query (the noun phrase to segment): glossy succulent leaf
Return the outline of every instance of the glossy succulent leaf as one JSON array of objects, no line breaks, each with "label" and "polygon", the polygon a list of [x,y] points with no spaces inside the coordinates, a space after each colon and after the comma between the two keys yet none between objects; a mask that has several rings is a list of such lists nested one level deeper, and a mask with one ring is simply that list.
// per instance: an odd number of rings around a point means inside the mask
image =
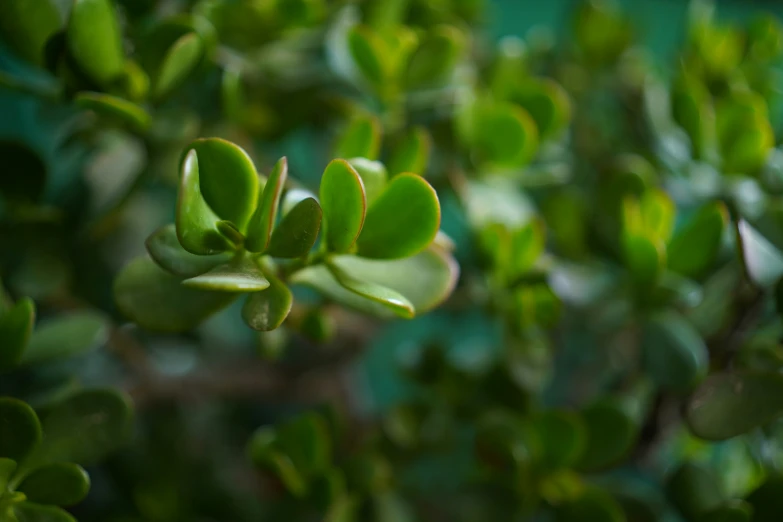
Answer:
[{"label": "glossy succulent leaf", "polygon": [[466,36],[457,28],[447,25],[440,25],[430,29],[419,45],[418,49],[411,55],[407,73],[407,85],[412,88],[436,85],[446,80],[455,67],[462,55],[467,45]]},{"label": "glossy succulent leaf", "polygon": [[208,205],[220,218],[233,222],[242,233],[246,231],[248,222],[255,209],[259,190],[259,179],[252,161],[243,149],[231,142],[218,138],[206,138],[193,141],[187,148],[197,151],[199,180],[204,199]]},{"label": "glossy succulent leaf", "polygon": [[598,470],[615,464],[620,460],[631,450],[636,440],[638,429],[636,422],[621,406],[611,401],[606,401],[591,406],[583,412],[583,418],[587,431],[587,440],[584,452],[578,464],[579,468],[587,470]]},{"label": "glossy succulent leaf", "polygon": [[766,423],[783,414],[783,374],[746,371],[733,373],[720,373],[712,375],[705,380],[689,401],[686,418],[692,432],[699,437],[710,440],[723,440],[745,433]]},{"label": "glossy succulent leaf", "polygon": [[754,283],[763,288],[773,285],[783,274],[783,254],[756,230],[742,219],[738,224],[740,248],[746,270],[748,275]]},{"label": "glossy succulent leaf", "polygon": [[122,43],[122,37],[115,7],[111,0],[75,0],[72,7],[67,32],[68,49],[81,70],[94,81],[104,85],[118,78],[123,74],[125,61]]},{"label": "glossy succulent leaf", "polygon": [[40,504],[66,506],[77,504],[85,498],[90,488],[90,478],[84,469],[76,464],[64,463],[60,462],[47,465],[37,469],[24,478],[16,490],[25,494],[28,501]]},{"label": "glossy succulent leaf", "polygon": [[75,311],[60,315],[55,318],[41,322],[31,336],[29,344],[20,361],[21,364],[38,364],[46,361],[79,355],[94,349],[107,341],[109,333],[109,325],[107,317],[100,313],[88,311]]},{"label": "glossy succulent leaf", "polygon": [[247,237],[246,248],[252,252],[263,252],[268,248],[272,234],[282,193],[287,179],[288,169],[287,159],[284,157],[279,160],[274,167],[266,183],[257,208],[250,220]]},{"label": "glossy succulent leaf", "polygon": [[335,146],[334,155],[339,158],[363,158],[371,160],[376,160],[380,150],[381,137],[382,133],[379,119],[371,115],[360,115],[351,120],[339,138]]},{"label": "glossy succulent leaf", "polygon": [[36,2],[31,2],[27,0],[8,0],[0,3],[0,34],[21,57],[30,62],[37,65],[43,65],[44,51],[47,42],[62,26],[61,14],[52,0],[40,0]]},{"label": "glossy succulent leaf", "polygon": [[182,281],[183,286],[195,289],[210,291],[235,292],[257,292],[268,288],[270,283],[262,272],[256,261],[246,256],[241,256],[225,264],[219,265],[205,273]]},{"label": "glossy succulent leaf", "polygon": [[674,234],[667,248],[669,269],[685,276],[693,278],[701,276],[713,264],[720,249],[722,240],[729,218],[725,205],[719,202],[713,202],[703,206]]},{"label": "glossy succulent leaf", "polygon": [[665,312],[654,315],[646,321],[642,334],[642,346],[645,369],[656,384],[668,390],[683,392],[692,388],[708,372],[709,356],[706,345],[697,331],[681,316],[674,312]]},{"label": "glossy succulent leaf", "polygon": [[7,311],[0,311],[0,372],[10,370],[18,364],[27,346],[35,320],[35,306],[32,300],[23,298]]},{"label": "glossy succulent leaf", "polygon": [[703,520],[699,517],[719,507],[725,501],[725,495],[721,488],[719,478],[714,471],[703,465],[686,461],[667,479],[666,490],[669,498],[673,505],[689,520]]},{"label": "glossy succulent leaf", "polygon": [[175,225],[171,224],[162,227],[152,234],[146,241],[146,248],[151,257],[160,267],[177,276],[188,278],[200,275],[219,265],[226,263],[231,259],[233,254],[228,252],[212,255],[196,255],[189,252],[182,247],[177,237]]},{"label": "glossy succulent leaf", "polygon": [[160,268],[149,258],[141,257],[132,261],[119,273],[114,283],[114,296],[119,309],[129,319],[148,330],[164,332],[180,332],[190,330],[208,317],[231,303],[238,296],[234,293],[228,292],[205,291],[187,287],[181,284],[182,279],[167,272]]},{"label": "glossy succulent leaf", "polygon": [[246,324],[255,330],[264,331],[270,331],[276,329],[285,321],[291,310],[293,302],[293,296],[286,284],[269,271],[265,271],[265,276],[270,285],[263,291],[251,293],[247,298],[242,309],[242,317]]},{"label": "glossy succulent leaf", "polygon": [[300,202],[284,216],[281,222],[275,229],[272,235],[267,253],[273,257],[294,258],[306,255],[316,242],[322,221],[322,210],[315,198],[306,198]]},{"label": "glossy succulent leaf", "polygon": [[320,186],[320,199],[323,215],[327,245],[330,251],[340,253],[348,251],[354,244],[358,238],[364,224],[367,204],[364,186],[361,177],[347,161],[337,159],[330,162],[324,171]]},{"label": "glossy succulent leaf", "polygon": [[388,173],[383,163],[359,157],[350,159],[347,162],[354,168],[361,178],[365,192],[367,204],[370,205],[383,193],[388,181]]},{"label": "glossy succulent leaf", "polygon": [[151,116],[144,108],[132,102],[118,97],[103,93],[83,91],[78,93],[74,98],[74,103],[78,106],[95,112],[99,114],[133,126],[135,129],[143,131],[150,127],[151,121]]},{"label": "glossy succulent leaf", "polygon": [[155,97],[161,98],[165,96],[181,84],[188,76],[199,62],[204,54],[204,47],[201,37],[193,31],[181,37],[167,50],[158,74],[154,90]]},{"label": "glossy succulent leaf", "polygon": [[14,505],[12,509],[15,517],[14,522],[78,522],[68,512],[58,507],[52,506],[40,505],[28,502],[22,502]]},{"label": "glossy succulent leaf", "polygon": [[426,248],[434,239],[440,225],[440,206],[436,192],[422,177],[412,174],[402,174],[392,179],[384,191],[370,207],[357,243],[359,256],[378,259],[392,259],[412,256]]},{"label": "glossy succulent leaf", "polygon": [[230,249],[230,242],[217,230],[217,224],[220,219],[205,200],[200,187],[200,168],[198,156],[196,150],[191,150],[187,155],[183,163],[177,204],[176,223],[177,236],[182,247],[189,252],[200,255],[208,255],[222,252]]},{"label": "glossy succulent leaf", "polygon": [[0,458],[10,459],[20,463],[38,444],[42,437],[40,421],[31,407],[18,399],[7,397],[0,397],[0,436]]},{"label": "glossy succulent leaf", "polygon": [[389,163],[389,170],[392,176],[405,172],[424,175],[428,166],[432,148],[432,138],[426,128],[419,126],[412,128],[403,135],[392,151]]},{"label": "glossy succulent leaf", "polygon": [[535,429],[541,442],[542,459],[549,468],[556,469],[572,466],[582,457],[587,441],[587,430],[581,418],[576,414],[568,412],[554,411],[549,411],[541,414],[534,421]]},{"label": "glossy succulent leaf", "polygon": [[333,263],[329,263],[328,266],[329,271],[340,286],[347,290],[387,308],[396,315],[405,318],[412,318],[415,313],[414,306],[401,294],[394,290],[376,283],[361,280],[356,278],[350,273],[345,271],[339,266]]},{"label": "glossy succulent leaf", "polygon": [[[419,314],[434,308],[450,295],[456,283],[459,272],[459,267],[454,259],[447,253],[437,248],[431,247],[418,255],[398,260],[371,260],[348,255],[332,257],[332,263],[359,279],[373,282],[396,291],[405,296]],[[327,268],[321,265],[309,267],[295,273],[291,278],[291,282],[313,287],[332,299],[361,311],[385,317],[395,316],[388,309],[343,288]]]}]

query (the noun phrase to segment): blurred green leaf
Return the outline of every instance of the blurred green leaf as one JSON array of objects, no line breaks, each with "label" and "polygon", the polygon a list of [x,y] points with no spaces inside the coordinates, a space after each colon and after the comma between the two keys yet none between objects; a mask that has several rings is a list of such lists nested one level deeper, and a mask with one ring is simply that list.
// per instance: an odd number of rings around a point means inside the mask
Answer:
[{"label": "blurred green leaf", "polygon": [[668,390],[679,392],[689,391],[708,372],[709,356],[706,345],[697,331],[681,316],[674,311],[656,313],[646,320],[642,333],[642,344],[644,367],[655,383]]},{"label": "blurred green leaf", "polygon": [[623,238],[623,248],[625,263],[635,283],[643,287],[653,284],[658,278],[666,262],[666,248],[660,240],[635,233],[624,233]]},{"label": "blurred green leaf", "polygon": [[328,263],[328,269],[338,284],[347,290],[381,305],[387,308],[396,315],[405,318],[411,318],[415,315],[415,310],[412,304],[401,294],[394,290],[376,283],[355,278],[352,273],[344,271],[341,267],[334,263]]},{"label": "blurred green leaf", "polygon": [[741,254],[747,274],[754,283],[760,287],[764,288],[772,286],[783,274],[783,254],[771,243],[745,221],[741,220],[737,225],[738,229]]},{"label": "blurred green leaf", "polygon": [[202,274],[182,281],[182,285],[195,289],[211,291],[236,292],[258,292],[268,288],[270,283],[262,272],[257,262],[246,255],[242,255],[225,264],[220,265]]},{"label": "blurred green leaf", "polygon": [[544,412],[534,419],[534,423],[542,449],[542,459],[549,468],[558,469],[572,466],[581,458],[587,444],[587,430],[581,418],[576,414],[569,412],[555,410]]},{"label": "blurred green leaf", "polygon": [[707,513],[717,508],[725,501],[725,495],[721,488],[717,475],[710,469],[700,464],[686,461],[678,467],[676,471],[668,478],[666,485],[666,491],[671,502],[687,520],[709,520],[698,518]]},{"label": "blurred green leaf", "polygon": [[151,116],[145,109],[134,103],[118,97],[107,94],[95,92],[83,91],[77,94],[74,99],[74,103],[78,106],[95,112],[101,115],[129,124],[138,130],[144,131],[151,125]]},{"label": "blurred green leaf", "polygon": [[571,118],[571,103],[567,93],[559,84],[549,79],[537,78],[529,80],[514,90],[510,97],[511,101],[519,105],[527,111],[535,122],[541,140],[557,137],[567,125]]},{"label": "blurred green leaf", "polygon": [[62,26],[61,16],[54,2],[47,0],[40,0],[33,2],[26,0],[8,0],[0,3],[0,34],[21,57],[36,65],[42,65],[44,61],[44,49],[49,40]]},{"label": "blurred green leaf", "polygon": [[37,202],[45,190],[47,179],[47,167],[43,160],[38,153],[23,143],[12,140],[2,139],[0,143],[0,157],[4,158],[4,175],[0,177],[0,196],[7,201],[20,200],[29,203]]},{"label": "blurred green leaf", "polygon": [[[396,144],[393,149],[389,161],[389,170],[392,176],[405,172],[408,172],[424,176],[428,166],[433,146],[433,141],[432,137],[425,127],[417,126],[412,128],[403,135]],[[373,198],[367,198],[371,201]]]},{"label": "blurred green leaf", "polygon": [[69,513],[59,507],[39,505],[26,502],[22,502],[14,505],[12,509],[16,518],[11,522],[78,522]]},{"label": "blurred green leaf", "polygon": [[[388,79],[388,68],[383,64],[387,63],[388,59],[384,52],[385,47],[379,36],[374,33],[370,28],[363,26],[356,26],[349,31],[347,36],[349,52],[354,62],[356,67],[365,81],[374,86],[379,86]],[[350,155],[347,157],[353,157],[357,155]]]},{"label": "blurred green leaf", "polygon": [[370,115],[360,115],[355,117],[351,120],[343,131],[335,145],[334,156],[345,159],[356,158],[363,158],[371,160],[376,160],[379,154],[382,132],[380,122],[377,117]]},{"label": "blurred green leaf", "polygon": [[288,167],[287,158],[283,157],[275,164],[263,190],[258,206],[252,216],[248,228],[246,248],[252,252],[263,252],[268,248],[277,216],[281,197],[288,175]]},{"label": "blurred green leaf", "polygon": [[673,86],[671,101],[674,120],[683,128],[690,138],[693,156],[698,159],[704,159],[715,143],[715,114],[709,91],[699,80],[684,75]]},{"label": "blurred green leaf", "polygon": [[439,25],[429,29],[417,48],[410,57],[407,74],[407,84],[409,88],[417,88],[437,85],[447,79],[457,64],[467,46],[467,39],[465,34],[455,27],[447,25]]},{"label": "blurred green leaf", "polygon": [[276,329],[284,322],[291,310],[293,302],[293,295],[284,282],[280,280],[267,270],[265,276],[269,283],[269,287],[259,292],[253,292],[248,296],[242,309],[242,317],[246,324],[255,330],[268,331]]},{"label": "blurred green leaf", "polygon": [[160,267],[177,276],[188,278],[200,275],[219,265],[226,263],[232,258],[232,254],[228,252],[212,255],[195,255],[182,248],[177,237],[175,225],[169,224],[160,228],[147,239],[146,244],[147,250],[152,258]]},{"label": "blurred green leaf", "polygon": [[308,198],[301,201],[285,215],[280,223],[275,229],[272,235],[267,253],[273,257],[292,258],[304,256],[311,250],[317,239],[321,224],[322,216],[322,210],[315,198]]},{"label": "blurred green leaf", "polygon": [[5,491],[7,490],[8,483],[16,469],[17,465],[16,461],[8,458],[0,457],[0,490]]},{"label": "blurred green leaf", "polygon": [[23,356],[32,332],[35,319],[35,304],[28,298],[23,298],[7,311],[0,311],[0,372],[8,371],[16,366]]},{"label": "blurred green leaf", "polygon": [[90,480],[86,471],[81,467],[75,464],[63,463],[53,463],[37,469],[24,478],[16,490],[25,494],[28,501],[40,504],[67,506],[77,504],[85,498],[90,488]]},{"label": "blurred green leaf", "polygon": [[320,186],[320,201],[323,211],[324,223],[326,239],[329,250],[337,253],[346,252],[354,245],[364,225],[367,204],[364,186],[361,178],[354,168],[346,161],[337,159],[330,162],[324,171]]},{"label": "blurred green leaf", "polygon": [[577,466],[581,469],[591,471],[609,467],[619,462],[632,448],[636,441],[638,433],[638,426],[634,419],[616,402],[609,400],[605,400],[589,407],[581,413],[587,430],[587,443]]},{"label": "blurred green leaf", "polygon": [[123,74],[125,58],[123,50],[121,29],[115,8],[111,0],[74,0],[67,29],[67,39],[69,51],[80,68],[93,80],[102,85],[106,85],[115,80]]},{"label": "blurred green leaf", "polygon": [[185,80],[199,62],[204,54],[204,46],[200,36],[194,32],[182,36],[167,50],[158,73],[154,89],[154,93],[157,98],[162,98],[168,94]]},{"label": "blurred green leaf", "polygon": [[363,158],[352,158],[347,161],[358,173],[362,180],[368,205],[370,205],[383,193],[388,181],[388,173],[383,163]]},{"label": "blurred green leaf", "polygon": [[610,494],[603,490],[596,487],[590,487],[578,499],[568,502],[558,507],[556,511],[556,518],[557,522],[625,522],[625,516],[622,509],[614,498]]},{"label": "blurred green leaf", "polygon": [[20,363],[25,365],[36,364],[46,361],[79,355],[96,348],[107,341],[109,333],[109,325],[107,317],[100,313],[92,311],[75,311],[63,314],[39,324],[31,335],[29,344],[22,357]]},{"label": "blurred green leaf", "polygon": [[695,278],[703,275],[707,269],[711,267],[720,249],[724,231],[729,221],[728,213],[724,204],[719,202],[703,205],[673,236],[667,248],[668,258],[668,268],[687,277]]},{"label": "blurred green leaf", "polygon": [[475,146],[478,157],[492,166],[500,168],[511,168],[524,166],[532,160],[538,148],[539,137],[535,122],[529,114],[523,109],[510,103],[479,103],[471,109],[473,113],[470,124],[469,141]]},{"label": "blurred green leaf", "polygon": [[726,503],[705,513],[699,518],[699,522],[751,522],[753,510],[751,506],[745,502],[740,500],[734,500]]},{"label": "blurred green leaf", "polygon": [[0,397],[0,458],[8,458],[20,463],[40,443],[42,436],[40,422],[32,408],[22,401],[9,397]]},{"label": "blurred green leaf", "polygon": [[783,477],[778,473],[772,473],[763,484],[749,495],[745,501],[753,507],[753,522],[774,522],[778,520],[783,506]]}]

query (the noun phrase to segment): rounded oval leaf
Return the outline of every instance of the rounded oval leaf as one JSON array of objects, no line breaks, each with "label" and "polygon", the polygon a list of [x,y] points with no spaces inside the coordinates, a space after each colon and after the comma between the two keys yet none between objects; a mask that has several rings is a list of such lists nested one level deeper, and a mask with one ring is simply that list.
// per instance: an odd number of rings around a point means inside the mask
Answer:
[{"label": "rounded oval leaf", "polygon": [[181,281],[184,286],[203,290],[233,292],[255,292],[267,289],[270,284],[255,261],[245,256],[227,263],[218,266],[203,274]]},{"label": "rounded oval leaf", "polygon": [[401,294],[389,288],[372,282],[364,281],[356,278],[332,262],[326,265],[336,281],[347,290],[381,305],[387,308],[396,315],[405,318],[412,318],[415,313],[413,305]]},{"label": "rounded oval leaf", "polygon": [[393,149],[389,162],[389,170],[393,176],[405,172],[424,175],[428,166],[432,148],[432,138],[428,131],[424,127],[418,126],[413,128],[402,137]]},{"label": "rounded oval leaf", "polygon": [[587,430],[581,418],[574,413],[558,411],[549,411],[541,414],[534,421],[535,430],[541,443],[542,459],[550,469],[557,469],[567,467],[576,463],[582,455],[586,446],[587,436]]},{"label": "rounded oval leaf", "polygon": [[410,57],[407,74],[407,83],[409,87],[417,88],[437,85],[447,80],[462,56],[467,44],[467,39],[465,34],[455,27],[447,25],[438,25],[428,30],[417,49]]},{"label": "rounded oval leaf", "polygon": [[348,42],[348,48],[351,56],[357,69],[361,74],[364,80],[376,87],[382,85],[387,76],[386,58],[383,52],[384,46],[379,36],[374,33],[370,28],[362,26],[357,26],[350,29],[347,36]]},{"label": "rounded oval leaf", "polygon": [[586,470],[597,470],[613,465],[623,458],[632,448],[637,438],[638,428],[633,418],[619,405],[610,401],[605,401],[594,405],[586,409],[583,413],[583,418],[587,431],[587,441],[585,449],[578,464],[579,468]]},{"label": "rounded oval leaf", "polygon": [[707,373],[709,362],[709,356],[706,344],[694,327],[681,316],[672,311],[653,315],[645,324],[642,335],[643,358],[646,371],[658,385],[669,390],[680,391],[688,391]]},{"label": "rounded oval leaf", "polygon": [[567,93],[556,81],[541,79],[532,79],[513,92],[511,100],[525,109],[534,120],[541,140],[557,136],[568,124],[571,114],[571,103]]},{"label": "rounded oval leaf", "polygon": [[388,173],[383,163],[359,157],[348,160],[349,164],[355,169],[362,179],[368,206],[371,205],[383,191],[388,181]]},{"label": "rounded oval leaf", "polygon": [[258,206],[251,219],[248,229],[246,248],[252,252],[263,252],[268,248],[278,211],[278,207],[288,174],[287,158],[283,157],[275,165],[266,183]]},{"label": "rounded oval leaf", "polygon": [[35,304],[28,298],[22,298],[14,306],[4,312],[0,311],[0,372],[7,371],[15,367],[23,355],[32,332],[35,319]]},{"label": "rounded oval leaf", "polygon": [[0,397],[0,458],[5,458],[20,462],[39,444],[42,436],[40,423],[38,417],[31,407],[22,401],[8,397]]},{"label": "rounded oval leaf", "polygon": [[5,41],[24,59],[36,65],[43,65],[44,59],[44,50],[48,41],[60,28],[62,24],[60,13],[53,1],[49,0],[6,0],[0,3],[0,33]]},{"label": "rounded oval leaf", "polygon": [[109,332],[109,325],[107,317],[100,313],[89,311],[75,311],[57,316],[38,325],[31,336],[29,344],[20,362],[22,364],[36,364],[46,361],[78,355],[94,349],[107,341]]},{"label": "rounded oval leaf", "polygon": [[200,275],[219,265],[226,263],[232,258],[232,253],[228,252],[212,255],[196,255],[189,252],[182,247],[176,233],[176,229],[173,223],[162,227],[152,234],[145,243],[148,252],[154,261],[162,268],[175,275],[188,278]]},{"label": "rounded oval leaf", "polygon": [[357,243],[359,256],[380,259],[391,259],[408,257],[416,254],[426,248],[434,239],[440,226],[440,206],[437,194],[430,184],[420,176],[412,174],[402,174],[392,179],[386,189],[370,207]]},{"label": "rounded oval leaf", "polygon": [[116,11],[112,0],[74,0],[67,30],[67,42],[70,53],[83,72],[92,79],[104,86],[123,75],[125,60],[119,23]]},{"label": "rounded oval leaf", "polygon": [[150,127],[151,120],[151,116],[145,109],[134,103],[118,97],[102,93],[85,91],[77,94],[74,99],[74,103],[78,106],[95,112],[101,115],[129,124],[138,130],[145,130]]},{"label": "rounded oval leaf", "polygon": [[76,504],[83,500],[89,492],[90,486],[89,476],[83,468],[75,464],[67,463],[54,463],[42,467],[35,470],[23,480],[16,490],[25,494],[28,501],[40,504],[63,506],[68,506]]},{"label": "rounded oval leaf", "polygon": [[162,98],[183,82],[200,61],[204,53],[204,46],[201,38],[195,31],[182,36],[168,49],[162,62],[154,89],[154,93],[157,98]]},{"label": "rounded oval leaf", "polygon": [[668,257],[667,262],[670,269],[687,277],[694,278],[701,276],[713,263],[720,249],[723,235],[729,220],[728,212],[723,202],[713,202],[703,206],[674,234],[667,248]]},{"label": "rounded oval leaf", "polygon": [[344,160],[336,159],[328,164],[323,174],[320,185],[320,201],[323,213],[326,240],[329,251],[340,253],[347,251],[354,245],[364,225],[367,204],[365,190],[362,179],[353,167]]},{"label": "rounded oval leaf", "polygon": [[691,462],[684,462],[668,479],[666,485],[667,495],[674,506],[689,520],[700,520],[701,515],[719,506],[725,499],[719,479],[715,472],[703,465]]},{"label": "rounded oval leaf", "polygon": [[350,121],[335,145],[334,157],[343,158],[365,158],[371,160],[376,160],[380,151],[381,137],[382,132],[380,122],[376,116],[368,115],[361,115],[354,118]]},{"label": "rounded oval leaf", "polygon": [[479,158],[492,166],[500,168],[511,168],[524,166],[532,160],[538,148],[538,133],[534,120],[523,108],[510,104],[497,103],[495,104],[479,104],[475,110],[470,133]]},{"label": "rounded oval leaf", "polygon": [[292,258],[304,256],[311,250],[317,239],[321,224],[322,216],[322,210],[315,198],[306,198],[300,202],[284,216],[281,222],[273,232],[267,253],[273,257]]},{"label": "rounded oval leaf", "polygon": [[269,282],[269,287],[261,292],[255,292],[249,295],[242,309],[242,317],[246,324],[255,330],[264,331],[270,331],[276,329],[285,321],[291,310],[293,302],[293,296],[286,284],[269,272],[264,273]]}]

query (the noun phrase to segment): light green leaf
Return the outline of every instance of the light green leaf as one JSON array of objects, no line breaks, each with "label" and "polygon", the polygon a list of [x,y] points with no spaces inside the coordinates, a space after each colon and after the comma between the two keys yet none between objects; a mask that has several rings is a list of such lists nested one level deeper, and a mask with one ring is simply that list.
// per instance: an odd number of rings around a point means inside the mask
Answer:
[{"label": "light green leaf", "polygon": [[201,38],[196,32],[191,32],[180,37],[167,51],[161,64],[154,90],[154,94],[158,98],[164,97],[183,82],[199,62],[204,54],[204,46]]},{"label": "light green leaf", "polygon": [[334,156],[345,159],[352,158],[365,158],[371,160],[376,160],[378,156],[380,149],[382,131],[379,119],[375,116],[371,115],[360,115],[353,118],[348,124],[336,143],[335,147]]},{"label": "light green leaf", "polygon": [[197,151],[200,186],[204,200],[219,217],[234,223],[240,232],[245,232],[250,218],[255,209],[259,190],[259,177],[251,159],[242,148],[228,141],[218,138],[206,138],[193,141],[187,148]]},{"label": "light green leaf", "polygon": [[540,137],[542,141],[559,135],[568,124],[571,116],[571,103],[567,93],[557,82],[546,78],[536,78],[529,80],[521,86],[514,90],[510,98],[528,112],[535,122]]},{"label": "light green leaf", "polygon": [[762,289],[772,286],[783,274],[783,254],[765,238],[745,221],[741,220],[738,224],[740,248],[746,271],[751,280]]},{"label": "light green leaf", "polygon": [[63,506],[68,506],[76,504],[82,501],[88,493],[90,488],[90,479],[86,471],[81,467],[75,464],[60,462],[44,466],[35,470],[23,480],[16,490],[26,495],[28,501],[40,504]]},{"label": "light green leaf", "polygon": [[430,28],[426,33],[418,48],[410,58],[407,74],[407,86],[417,88],[437,85],[444,82],[450,76],[462,55],[467,45],[467,39],[465,34],[457,28],[445,24]]},{"label": "light green leaf", "polygon": [[162,227],[152,234],[146,241],[147,250],[152,258],[159,266],[175,275],[188,278],[200,275],[221,264],[227,263],[232,257],[232,253],[228,252],[212,255],[195,255],[185,250],[180,244],[176,234],[176,229],[173,223]]},{"label": "light green leaf", "polygon": [[703,206],[673,236],[667,248],[668,258],[668,265],[671,270],[687,277],[694,278],[701,276],[713,263],[720,249],[723,234],[729,220],[728,213],[724,204],[720,202],[713,202]]},{"label": "light green leaf", "polygon": [[708,440],[724,440],[750,431],[778,417],[783,414],[783,375],[775,373],[767,373],[746,371],[744,372],[715,374],[708,377],[696,391],[689,401],[686,416],[688,424],[694,434]]},{"label": "light green leaf", "polygon": [[632,448],[637,439],[638,427],[634,420],[620,405],[613,401],[607,400],[589,407],[583,413],[583,417],[587,430],[587,444],[578,465],[581,469],[589,471],[602,469],[613,465],[620,461]]},{"label": "light green leaf", "polygon": [[123,75],[125,60],[122,43],[122,37],[116,11],[112,0],[74,0],[66,33],[69,51],[78,65],[85,74],[101,85],[106,85]]},{"label": "light green leaf", "polygon": [[388,175],[385,166],[381,162],[359,157],[350,159],[347,161],[356,171],[360,176],[362,180],[368,205],[370,205],[383,193],[388,181]]},{"label": "light green leaf", "polygon": [[645,324],[642,335],[642,345],[644,365],[647,372],[658,385],[666,389],[681,392],[690,390],[708,372],[709,356],[705,342],[691,324],[675,312],[663,312],[650,317]]},{"label": "light green leaf", "polygon": [[725,495],[721,488],[719,478],[714,471],[703,465],[691,462],[685,462],[667,479],[666,488],[668,496],[673,505],[689,520],[700,520],[701,515],[718,507],[725,501]]},{"label": "light green leaf", "polygon": [[16,461],[8,458],[0,457],[0,491],[6,491],[8,484],[16,469],[17,465]]},{"label": "light green leaf", "polygon": [[181,281],[184,286],[195,289],[214,291],[233,292],[257,292],[268,288],[270,283],[263,274],[256,261],[246,256],[241,256],[225,264],[218,266],[203,274]]},{"label": "light green leaf", "polygon": [[511,233],[509,245],[510,264],[509,268],[511,277],[519,276],[532,268],[544,250],[546,240],[544,226],[541,220],[535,219],[530,221],[527,225],[516,230]]},{"label": "light green leaf", "polygon": [[248,229],[246,248],[252,252],[263,252],[268,248],[276,218],[280,199],[286,182],[288,171],[287,159],[283,157],[275,165],[266,183],[257,208],[251,219]]},{"label": "light green leaf", "polygon": [[95,112],[102,116],[108,117],[129,124],[139,130],[143,131],[150,127],[151,121],[151,116],[145,109],[134,103],[118,97],[107,94],[95,92],[84,91],[78,93],[74,98],[74,103],[78,106]]},{"label": "light green leaf", "polygon": [[89,311],[74,311],[43,322],[37,326],[31,337],[27,350],[23,354],[20,364],[37,364],[49,360],[69,357],[81,354],[91,350],[107,342],[109,331],[109,324],[107,319],[103,314]]},{"label": "light green leaf", "polygon": [[180,332],[190,330],[208,317],[226,306],[236,299],[237,293],[205,291],[187,287],[181,284],[181,278],[172,275],[160,268],[149,258],[141,257],[131,261],[120,273],[114,281],[114,295],[119,309],[125,316],[145,329],[163,332]]},{"label": "light green leaf", "polygon": [[215,254],[230,249],[230,242],[217,230],[217,224],[220,219],[212,210],[202,195],[199,178],[199,160],[196,150],[189,150],[182,167],[177,205],[176,220],[176,232],[180,243],[185,250],[194,254],[203,255]]},{"label": "light green leaf", "polygon": [[35,304],[28,298],[22,298],[13,307],[4,312],[0,311],[0,372],[10,370],[18,364],[28,344],[35,320]]},{"label": "light green leaf", "polygon": [[440,225],[440,206],[436,192],[423,177],[413,174],[401,174],[391,180],[385,190],[368,210],[364,225],[357,242],[359,255],[367,258],[388,259],[409,257],[425,249],[434,239]]},{"label": "light green leaf", "polygon": [[339,253],[346,252],[352,247],[358,238],[364,224],[367,204],[364,186],[361,177],[349,163],[343,160],[338,159],[330,162],[323,173],[320,186],[320,201],[323,213],[326,241],[330,251]]},{"label": "light green leaf", "polygon": [[430,158],[432,147],[432,138],[426,128],[420,126],[416,126],[409,130],[399,141],[393,149],[389,162],[389,170],[393,176],[404,172],[408,172],[421,175],[425,174]]},{"label": "light green leaf", "polygon": [[0,397],[0,458],[8,458],[20,463],[40,442],[42,436],[40,422],[32,408],[22,401],[8,397]]},{"label": "light green leaf", "polygon": [[60,28],[62,24],[61,16],[55,4],[50,0],[6,0],[0,3],[0,33],[5,41],[24,59],[36,65],[44,65],[44,50],[47,42]]},{"label": "light green leaf", "polygon": [[267,253],[273,257],[292,258],[304,256],[311,250],[317,239],[321,224],[322,216],[322,210],[315,198],[308,198],[301,201],[285,215],[280,223],[273,232]]},{"label": "light green leaf", "polygon": [[509,103],[495,103],[493,104],[479,104],[473,120],[473,127],[471,131],[472,142],[480,159],[497,168],[511,168],[523,166],[531,161],[537,152],[539,139],[535,123],[531,116],[522,108]]},{"label": "light green leaf", "polygon": [[653,284],[658,278],[666,262],[666,252],[665,247],[661,241],[637,233],[624,233],[623,238],[623,249],[626,266],[636,284],[643,287]]},{"label": "light green leaf", "polygon": [[269,283],[269,287],[263,291],[251,293],[247,298],[242,309],[242,317],[246,324],[255,330],[264,331],[270,331],[279,327],[289,315],[293,302],[293,296],[286,284],[268,271],[264,273]]},{"label": "light green leaf", "polygon": [[387,308],[397,316],[405,318],[412,318],[415,313],[413,305],[401,294],[391,289],[372,282],[363,281],[355,278],[334,263],[329,263],[327,266],[336,281],[346,289],[362,297],[366,298]]},{"label": "light green leaf", "polygon": [[383,64],[387,63],[387,58],[384,54],[385,45],[379,36],[373,32],[370,28],[363,26],[357,26],[350,29],[347,36],[348,40],[348,49],[357,69],[368,83],[374,86],[380,86],[387,80],[388,68]]},{"label": "light green leaf", "polygon": [[27,502],[23,502],[13,505],[13,512],[16,518],[13,522],[78,522],[69,513],[59,507],[39,505]]}]

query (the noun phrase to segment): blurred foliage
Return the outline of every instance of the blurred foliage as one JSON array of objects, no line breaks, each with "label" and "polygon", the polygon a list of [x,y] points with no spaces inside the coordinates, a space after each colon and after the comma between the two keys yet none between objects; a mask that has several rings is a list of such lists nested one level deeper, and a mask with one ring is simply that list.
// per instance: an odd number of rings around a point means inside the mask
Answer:
[{"label": "blurred foliage", "polygon": [[710,2],[694,0],[678,53],[662,68],[639,43],[639,28],[615,3],[599,0],[577,2],[562,40],[544,29],[489,42],[485,0],[5,0],[0,3],[0,106],[7,107],[0,133],[0,522],[162,522],[232,520],[371,522],[514,520],[566,522],[768,522],[783,514],[783,164],[780,74],[783,22],[766,13],[739,24],[718,19]]}]

